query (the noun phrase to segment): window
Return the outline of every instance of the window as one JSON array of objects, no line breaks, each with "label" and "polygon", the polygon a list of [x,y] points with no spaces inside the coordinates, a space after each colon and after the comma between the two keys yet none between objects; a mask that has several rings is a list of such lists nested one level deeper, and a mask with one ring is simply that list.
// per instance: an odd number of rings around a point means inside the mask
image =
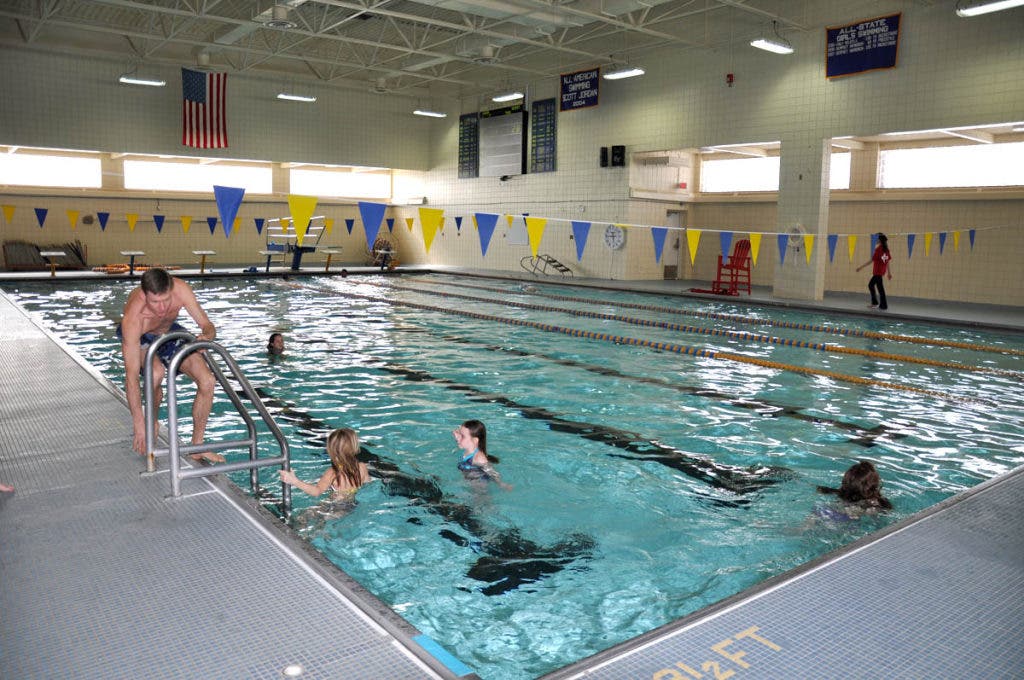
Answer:
[{"label": "window", "polygon": [[882,150],[880,156],[879,186],[884,189],[899,188],[932,188],[1017,186],[1024,185],[1024,142],[1011,143]]},{"label": "window", "polygon": [[[780,157],[758,157],[702,161],[701,169],[701,191],[706,193],[731,192],[779,191]],[[830,167],[830,190],[849,189],[851,154],[847,152],[831,154]]]},{"label": "window", "polygon": [[290,189],[292,193],[324,197],[367,198],[389,199],[391,194],[391,179],[390,172],[363,168],[325,169],[296,168],[290,170]]},{"label": "window", "polygon": [[270,167],[257,167],[216,163],[205,165],[190,163],[126,160],[124,164],[125,189],[172,191],[211,192],[214,185],[242,188],[248,193],[272,194],[272,171]]},{"label": "window", "polygon": [[102,184],[101,162],[99,158],[89,158],[66,156],[8,153],[0,155],[0,184],[26,186],[38,186],[84,188],[100,188]]}]

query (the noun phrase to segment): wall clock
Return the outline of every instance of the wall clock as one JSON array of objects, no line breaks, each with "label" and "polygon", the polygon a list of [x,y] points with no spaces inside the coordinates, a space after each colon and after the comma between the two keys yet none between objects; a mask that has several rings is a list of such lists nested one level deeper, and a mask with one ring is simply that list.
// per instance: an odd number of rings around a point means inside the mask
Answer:
[{"label": "wall clock", "polygon": [[617,250],[622,248],[625,243],[625,230],[621,227],[614,224],[609,224],[604,233],[604,240],[607,247],[612,250]]}]

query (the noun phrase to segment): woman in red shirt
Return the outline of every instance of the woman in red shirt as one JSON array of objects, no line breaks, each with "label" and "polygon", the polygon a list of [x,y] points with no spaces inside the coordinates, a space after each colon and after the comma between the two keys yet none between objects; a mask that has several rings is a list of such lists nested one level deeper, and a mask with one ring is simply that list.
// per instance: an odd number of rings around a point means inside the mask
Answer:
[{"label": "woman in red shirt", "polygon": [[892,280],[891,266],[891,255],[887,243],[887,237],[882,233],[877,233],[878,243],[870,260],[857,268],[858,272],[869,265],[873,265],[873,275],[869,282],[868,287],[871,297],[871,308],[887,309],[887,300],[882,277],[887,275],[889,280]]}]

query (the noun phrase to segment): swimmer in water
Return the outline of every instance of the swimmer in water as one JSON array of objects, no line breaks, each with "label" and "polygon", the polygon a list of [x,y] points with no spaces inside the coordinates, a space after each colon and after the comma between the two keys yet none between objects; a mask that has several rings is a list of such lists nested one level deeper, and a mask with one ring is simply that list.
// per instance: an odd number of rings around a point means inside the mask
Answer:
[{"label": "swimmer in water", "polygon": [[860,461],[848,469],[843,476],[840,488],[835,488],[820,486],[816,488],[819,493],[836,495],[843,503],[841,510],[829,509],[824,511],[826,519],[845,521],[858,519],[864,514],[874,514],[891,509],[892,505],[881,493],[881,478],[874,465],[867,461]]},{"label": "swimmer in water", "polygon": [[510,490],[512,486],[504,483],[492,464],[498,462],[498,458],[487,455],[486,426],[480,420],[468,420],[453,430],[453,435],[462,455],[458,467],[466,479],[474,480],[493,481],[503,489]]},{"label": "swimmer in water", "polygon": [[275,332],[270,335],[267,345],[267,352],[272,355],[279,355],[283,354],[284,348],[284,343],[283,334]]},{"label": "swimmer in water", "polygon": [[343,500],[352,496],[364,484],[371,481],[367,465],[355,459],[360,447],[358,436],[355,431],[349,428],[341,428],[333,431],[328,437],[326,447],[332,466],[322,474],[318,481],[314,484],[299,480],[291,470],[280,470],[279,474],[282,481],[299,489],[310,496],[318,497],[331,488],[334,492],[333,500]]}]

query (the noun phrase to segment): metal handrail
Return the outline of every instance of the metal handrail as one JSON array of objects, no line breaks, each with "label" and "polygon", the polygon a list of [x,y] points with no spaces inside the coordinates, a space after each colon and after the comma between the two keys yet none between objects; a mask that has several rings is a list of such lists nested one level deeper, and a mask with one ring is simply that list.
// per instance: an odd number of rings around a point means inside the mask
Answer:
[{"label": "metal handrail", "polygon": [[[258,468],[279,465],[286,470],[290,469],[289,447],[283,433],[235,361],[223,346],[211,341],[198,341],[190,332],[174,331],[160,336],[147,350],[143,374],[145,432],[148,472],[155,471],[155,456],[169,455],[172,490],[172,496],[181,496],[181,480],[246,469],[250,470],[250,486],[255,495],[259,489]],[[201,350],[211,350],[200,354],[246,424],[248,436],[243,439],[180,446],[178,437],[176,376],[180,365],[191,353]],[[176,349],[168,363],[166,374],[169,442],[168,448],[159,449],[155,447],[155,413],[152,401],[153,387],[152,365],[160,346],[176,339],[185,339],[189,341]],[[214,351],[228,366],[233,376],[277,441],[282,455],[270,458],[258,458],[256,429],[255,422],[220,368],[209,355]],[[204,467],[181,470],[180,455],[185,454],[231,449],[246,445],[250,452],[249,460],[230,463],[220,463]],[[287,517],[291,509],[291,488],[282,482],[282,511]]]},{"label": "metal handrail", "polygon": [[528,256],[523,257],[520,262],[521,267],[528,272],[536,276],[540,275],[549,276],[550,274],[548,270],[549,266],[556,271],[563,277],[573,277],[573,273],[571,269],[556,259],[549,255],[540,255],[536,257]]}]

